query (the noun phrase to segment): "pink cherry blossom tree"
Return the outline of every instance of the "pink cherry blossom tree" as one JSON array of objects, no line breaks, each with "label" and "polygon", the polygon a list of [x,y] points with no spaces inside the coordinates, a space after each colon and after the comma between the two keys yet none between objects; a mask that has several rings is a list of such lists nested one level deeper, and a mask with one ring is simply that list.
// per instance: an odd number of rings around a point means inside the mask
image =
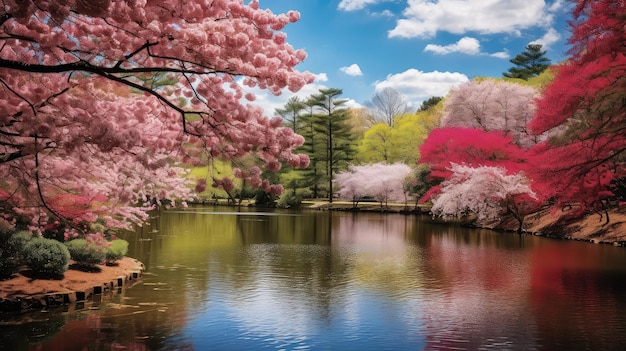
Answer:
[{"label": "pink cherry blossom tree", "polygon": [[381,207],[388,204],[389,201],[406,201],[408,195],[405,191],[404,183],[411,170],[408,165],[401,163],[388,164],[384,163],[377,163],[372,165],[350,166],[348,170],[337,174],[335,181],[339,188],[338,193],[341,199],[353,202],[355,208],[362,196],[372,196],[380,203]]},{"label": "pink cherry blossom tree", "polygon": [[[302,144],[303,138],[283,126],[280,118],[266,118],[260,108],[241,101],[256,98],[246,89],[257,86],[277,95],[285,88],[295,92],[314,78],[311,74],[298,72],[293,68],[306,57],[305,51],[292,49],[281,29],[300,18],[297,12],[276,15],[260,8],[256,0],[246,5],[240,0],[147,1],[143,0],[6,0],[0,11],[0,215],[5,225],[28,225],[32,230],[65,231],[66,236],[95,230],[88,223],[100,220],[107,226],[126,227],[133,222],[141,224],[150,208],[192,198],[191,186],[182,176],[187,172],[183,166],[206,163],[217,157],[235,161],[245,155],[251,155],[268,171],[277,172],[285,162],[296,167],[306,167],[309,157],[293,153],[294,148]],[[241,168],[235,172],[250,184],[280,193],[282,187],[261,179],[259,168]],[[233,184],[227,179],[212,179],[210,183],[226,188]],[[206,186],[206,180],[200,180],[196,188]]]},{"label": "pink cherry blossom tree", "polygon": [[532,87],[505,81],[499,81],[492,79],[473,80],[463,84],[451,90],[444,103],[444,114],[442,118],[440,127],[444,128],[451,127],[476,128],[488,132],[502,132],[506,136],[511,136],[518,145],[527,148],[544,139],[544,135],[532,135],[526,127],[527,123],[533,118],[536,109],[534,101],[538,95],[536,90]]},{"label": "pink cherry blossom tree", "polygon": [[502,167],[486,166],[474,167],[458,164],[452,164],[450,168],[452,175],[441,184],[440,194],[433,199],[432,214],[446,219],[463,217],[475,214],[477,223],[482,224],[490,220],[501,219],[504,214],[512,214],[518,222],[518,232],[522,231],[524,216],[536,197],[529,184],[529,180],[522,173],[510,174]]}]

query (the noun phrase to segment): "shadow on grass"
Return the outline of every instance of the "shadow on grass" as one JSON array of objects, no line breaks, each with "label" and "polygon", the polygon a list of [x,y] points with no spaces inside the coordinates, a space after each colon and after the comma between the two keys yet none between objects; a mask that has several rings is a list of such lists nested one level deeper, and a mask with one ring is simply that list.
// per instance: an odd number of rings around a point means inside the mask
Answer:
[{"label": "shadow on grass", "polygon": [[82,264],[78,263],[74,263],[69,266],[69,269],[76,270],[89,273],[98,273],[102,271],[102,268],[96,265]]},{"label": "shadow on grass", "polygon": [[20,270],[20,274],[28,278],[32,281],[33,280],[63,280],[65,275],[61,274],[47,273],[36,272],[30,269],[26,269],[21,271]]}]

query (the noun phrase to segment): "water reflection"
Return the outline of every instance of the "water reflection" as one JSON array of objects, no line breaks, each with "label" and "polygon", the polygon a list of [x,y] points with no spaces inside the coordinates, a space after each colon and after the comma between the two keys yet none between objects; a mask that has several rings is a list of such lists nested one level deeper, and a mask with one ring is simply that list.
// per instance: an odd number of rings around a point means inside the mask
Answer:
[{"label": "water reflection", "polygon": [[270,213],[216,208],[194,208],[184,211],[165,212],[153,218],[150,224],[124,236],[131,244],[130,255],[144,262],[148,270],[139,284],[88,308],[40,316],[45,320],[12,327],[0,325],[0,338],[12,350],[389,350],[444,349],[614,349],[624,344],[626,332],[626,251],[622,248],[558,241],[437,224],[412,216],[373,214],[274,211]]}]

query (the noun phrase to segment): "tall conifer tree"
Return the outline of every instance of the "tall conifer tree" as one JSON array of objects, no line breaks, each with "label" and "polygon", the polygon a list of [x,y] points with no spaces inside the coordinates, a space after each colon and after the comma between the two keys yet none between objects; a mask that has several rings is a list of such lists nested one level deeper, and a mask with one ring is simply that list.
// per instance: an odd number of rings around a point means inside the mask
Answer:
[{"label": "tall conifer tree", "polygon": [[518,78],[526,80],[530,79],[532,77],[540,75],[544,71],[551,65],[551,60],[545,56],[547,51],[542,50],[542,45],[538,44],[528,44],[525,51],[519,54],[509,61],[516,66],[509,68],[508,72],[503,73],[503,76],[509,78]]},{"label": "tall conifer tree", "polygon": [[350,127],[348,110],[344,106],[347,100],[338,98],[342,93],[341,89],[329,88],[331,89],[320,89],[318,94],[313,94],[306,103],[309,114],[303,117],[304,130],[301,131],[306,140],[301,150],[308,154],[311,161],[309,168],[304,171],[314,197],[318,196],[323,185],[322,181],[327,183],[327,193],[330,203],[333,199],[333,180],[336,173],[346,168],[349,162],[353,157],[355,151],[353,141],[352,128]]}]

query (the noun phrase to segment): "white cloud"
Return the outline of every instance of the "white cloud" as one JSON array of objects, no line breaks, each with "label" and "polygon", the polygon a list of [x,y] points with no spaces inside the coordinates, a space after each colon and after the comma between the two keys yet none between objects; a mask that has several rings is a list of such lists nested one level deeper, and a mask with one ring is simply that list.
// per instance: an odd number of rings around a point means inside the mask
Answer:
[{"label": "white cloud", "polygon": [[488,55],[496,58],[507,59],[511,56],[510,55],[507,50],[490,54]]},{"label": "white cloud", "polygon": [[347,100],[345,104],[342,106],[344,106],[350,109],[354,109],[363,108],[364,106],[353,99],[345,99]]},{"label": "white cloud", "polygon": [[314,81],[317,82],[324,82],[328,81],[328,77],[326,73],[319,73],[314,75],[315,77]]},{"label": "white cloud", "polygon": [[[274,95],[267,90],[261,89],[257,87],[253,88],[248,87],[244,87],[245,91],[254,94],[257,98],[252,102],[246,101],[242,101],[243,103],[247,103],[264,108],[265,116],[276,116],[275,110],[283,107],[292,96],[297,96],[304,100],[314,94],[318,94],[320,89],[328,89],[328,87],[322,83],[328,81],[327,73],[320,73],[315,75],[315,79],[313,83],[304,86],[301,90],[296,93],[292,93],[288,89],[284,89],[282,94],[278,96]],[[241,82],[243,79],[239,80],[240,86],[242,86]]]},{"label": "white cloud", "polygon": [[386,9],[381,12],[377,13],[371,13],[376,16],[389,17],[394,17],[395,15],[390,10]]},{"label": "white cloud", "polygon": [[487,34],[500,33],[508,33],[519,34],[520,30],[527,28],[545,25],[546,21],[546,5],[544,0],[463,0],[408,0],[408,7],[403,11],[404,18],[397,21],[396,27],[388,33],[388,37],[403,37],[407,38],[418,37],[433,37],[437,32],[442,31],[457,34],[462,34],[470,31]]},{"label": "white cloud", "polygon": [[346,11],[353,11],[360,10],[371,4],[375,4],[380,1],[378,0],[343,0],[338,4],[338,9]]},{"label": "white cloud", "polygon": [[362,76],[363,74],[360,68],[357,64],[352,64],[352,65],[345,67],[341,67],[340,70],[344,73],[351,76]]},{"label": "white cloud", "polygon": [[549,7],[549,11],[552,12],[557,12],[561,10],[562,9],[566,8],[565,1],[566,0],[555,0]]},{"label": "white cloud", "polygon": [[552,44],[556,43],[561,39],[561,35],[553,28],[550,28],[543,37],[532,42],[529,44],[541,44],[543,49],[545,50],[549,48]]},{"label": "white cloud", "polygon": [[487,55],[493,57],[506,59],[510,56],[507,51],[498,52],[489,54],[481,52],[481,48],[480,41],[474,38],[468,37],[464,37],[455,43],[443,46],[442,45],[430,44],[427,45],[424,50],[426,52],[432,52],[441,55],[445,55],[455,53],[460,53],[470,55]]},{"label": "white cloud", "polygon": [[415,69],[410,69],[401,73],[389,75],[384,81],[378,81],[374,83],[377,92],[385,88],[392,88],[404,95],[414,108],[420,106],[421,102],[433,96],[439,96],[444,97],[452,87],[454,87],[469,80],[467,76],[461,73],[453,72],[441,72],[437,71],[429,72],[425,72]]},{"label": "white cloud", "polygon": [[438,54],[444,55],[452,53],[462,53],[470,55],[476,55],[480,54],[480,43],[477,39],[469,37],[462,37],[457,43],[451,44],[444,46],[432,44],[428,44],[423,51],[429,51]]}]

